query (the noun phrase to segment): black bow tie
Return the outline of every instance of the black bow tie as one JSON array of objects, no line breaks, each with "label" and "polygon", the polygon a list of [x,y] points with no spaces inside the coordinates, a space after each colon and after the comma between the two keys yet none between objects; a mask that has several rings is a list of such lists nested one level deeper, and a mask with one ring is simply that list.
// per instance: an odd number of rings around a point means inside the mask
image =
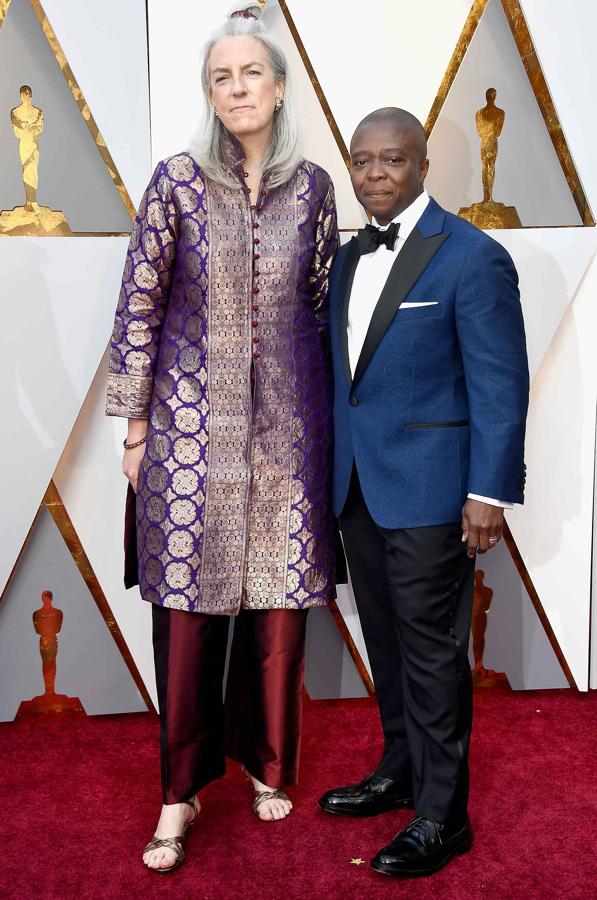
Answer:
[{"label": "black bow tie", "polygon": [[386,230],[382,230],[379,228],[369,224],[357,232],[357,237],[360,255],[376,251],[381,245],[385,245],[388,250],[393,250],[399,228],[399,223],[392,222]]}]

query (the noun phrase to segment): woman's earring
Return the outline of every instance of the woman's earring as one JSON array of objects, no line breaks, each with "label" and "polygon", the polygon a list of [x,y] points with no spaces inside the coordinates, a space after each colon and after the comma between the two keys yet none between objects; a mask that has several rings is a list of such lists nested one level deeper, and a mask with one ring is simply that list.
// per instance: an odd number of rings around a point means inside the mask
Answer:
[{"label": "woman's earring", "polygon": [[278,97],[277,96],[275,103],[275,110],[278,111],[283,107],[284,101],[284,100]]},{"label": "woman's earring", "polygon": [[217,110],[215,106],[213,106],[213,112],[216,119],[218,119],[219,118]]}]

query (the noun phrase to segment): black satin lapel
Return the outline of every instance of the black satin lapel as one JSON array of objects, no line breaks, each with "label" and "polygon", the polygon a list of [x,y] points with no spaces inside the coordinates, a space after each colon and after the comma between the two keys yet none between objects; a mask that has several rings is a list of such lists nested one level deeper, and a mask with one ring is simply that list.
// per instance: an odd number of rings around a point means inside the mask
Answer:
[{"label": "black satin lapel", "polygon": [[449,234],[445,232],[425,238],[416,227],[411,233],[397,257],[393,265],[374,311],[357,364],[352,382],[352,389],[356,386],[403,301],[430,261]]},{"label": "black satin lapel", "polygon": [[339,313],[338,317],[339,337],[339,345],[341,349],[343,368],[348,384],[353,380],[350,367],[348,347],[348,312],[350,296],[356,268],[360,258],[357,239],[353,237],[350,242],[343,268],[341,273],[339,285]]}]

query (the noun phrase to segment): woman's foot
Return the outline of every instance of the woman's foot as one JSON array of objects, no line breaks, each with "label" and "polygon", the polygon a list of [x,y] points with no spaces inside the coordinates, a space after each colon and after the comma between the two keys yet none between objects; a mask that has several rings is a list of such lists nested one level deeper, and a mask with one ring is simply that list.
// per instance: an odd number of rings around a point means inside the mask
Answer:
[{"label": "woman's foot", "polygon": [[255,799],[253,804],[253,808],[258,817],[264,821],[271,821],[284,819],[289,814],[293,807],[292,803],[285,793],[275,788],[266,785],[250,774],[248,771],[244,770],[244,774],[250,782],[255,792]]},{"label": "woman's foot", "polygon": [[[143,854],[143,861],[148,868],[165,871],[178,866],[184,860],[184,851],[181,843],[177,838],[183,838],[201,808],[197,796],[191,801],[175,804],[163,805],[153,840]],[[162,841],[174,843],[174,846],[162,845],[151,849],[151,845],[154,841],[158,844]]]}]

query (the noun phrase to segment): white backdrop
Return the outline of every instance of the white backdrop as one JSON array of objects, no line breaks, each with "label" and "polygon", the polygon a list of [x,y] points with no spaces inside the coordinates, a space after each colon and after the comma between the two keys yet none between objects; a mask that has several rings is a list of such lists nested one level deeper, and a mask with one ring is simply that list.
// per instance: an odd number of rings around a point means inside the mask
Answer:
[{"label": "white backdrop", "polygon": [[[153,689],[148,607],[121,585],[123,484],[119,462],[125,422],[103,418],[105,367],[101,366],[87,395],[109,335],[126,238],[5,239],[0,242],[0,276],[3,295],[17,300],[4,305],[8,399],[7,422],[18,425],[18,453],[9,441],[2,441],[2,580],[9,574],[55,465],[57,486],[145,682]],[[555,227],[493,233],[509,250],[519,268],[533,379],[527,451],[528,501],[509,518],[513,534],[579,688],[588,687],[597,372],[592,338],[596,331],[594,254],[597,247],[596,229],[568,227],[575,214],[553,158],[539,168],[548,180],[526,198],[530,218]],[[132,199],[137,204],[154,164],[162,157],[185,148],[199,121],[199,47],[228,9],[228,0],[199,3],[195,0],[148,0],[150,93],[148,87],[145,5],[141,0],[94,2],[90,0],[46,0],[44,5]],[[420,3],[371,0],[368,17],[357,0],[290,0],[288,6],[345,142],[361,117],[379,105],[402,105],[426,120],[470,8],[470,0],[428,0],[422,21]],[[597,66],[592,40],[597,28],[597,6],[590,0],[563,5],[555,0],[522,0],[522,6],[568,143],[590,203],[597,209],[597,175],[591,154],[597,139],[597,123],[590,113]],[[329,169],[337,188],[341,228],[354,230],[364,218],[352,196],[346,169],[276,0],[267,0],[266,17],[290,54],[306,154]],[[475,86],[475,67],[463,62],[430,141],[431,165],[440,174],[429,182],[441,200],[463,159],[458,144],[442,137],[442,115],[461,127],[469,167],[478,157],[478,141],[470,123],[492,75],[486,52],[485,67]],[[546,160],[551,150],[523,80],[516,114],[512,105],[498,160],[500,200],[516,203],[517,161],[541,145]],[[366,657],[350,591],[340,593],[339,602],[356,642]],[[480,23],[476,41],[489,45],[489,17]],[[480,185],[471,168],[470,183],[474,200]],[[548,213],[538,204],[551,192]],[[519,133],[526,121],[535,138]],[[497,57],[496,79],[505,61]],[[498,666],[508,671],[507,657]]]}]

